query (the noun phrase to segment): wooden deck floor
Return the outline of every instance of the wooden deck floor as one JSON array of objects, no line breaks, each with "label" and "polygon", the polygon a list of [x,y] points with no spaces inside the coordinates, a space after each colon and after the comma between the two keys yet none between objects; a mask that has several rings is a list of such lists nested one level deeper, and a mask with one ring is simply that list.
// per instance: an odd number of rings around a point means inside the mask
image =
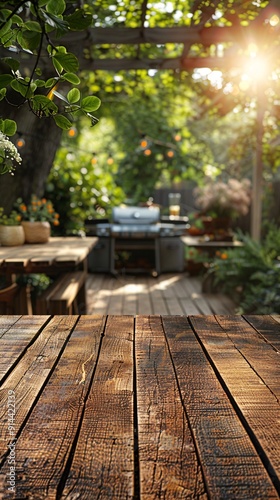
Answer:
[{"label": "wooden deck floor", "polygon": [[112,314],[116,315],[139,314],[182,315],[211,314],[235,314],[235,306],[229,298],[220,294],[204,294],[201,290],[201,282],[199,278],[190,276],[186,273],[167,273],[156,278],[146,275],[120,275],[115,277],[108,274],[89,274],[87,284],[88,314]]}]

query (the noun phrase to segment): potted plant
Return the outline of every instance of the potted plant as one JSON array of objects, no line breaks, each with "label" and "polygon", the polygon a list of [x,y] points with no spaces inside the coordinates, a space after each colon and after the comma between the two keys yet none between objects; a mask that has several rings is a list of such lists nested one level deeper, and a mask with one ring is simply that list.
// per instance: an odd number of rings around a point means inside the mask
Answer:
[{"label": "potted plant", "polygon": [[4,246],[14,246],[21,245],[25,242],[25,237],[23,228],[21,224],[21,215],[14,210],[9,214],[4,214],[4,208],[0,206],[0,244]]},{"label": "potted plant", "polygon": [[187,230],[188,234],[191,236],[200,236],[211,233],[212,225],[212,217],[204,215],[198,212],[193,212],[188,215],[189,221],[189,226]]},{"label": "potted plant", "polygon": [[197,207],[202,211],[202,213],[212,217],[215,225],[215,230],[228,229],[232,220],[241,215],[245,215],[248,213],[251,201],[251,182],[247,179],[243,179],[240,181],[231,177],[226,183],[218,180],[215,181],[211,180],[203,186],[200,186],[194,189],[194,195]]},{"label": "potted plant", "polygon": [[20,197],[17,201],[16,206],[18,211],[22,217],[22,224],[25,235],[25,241],[28,243],[43,243],[47,242],[50,236],[51,230],[50,224],[59,225],[59,214],[55,212],[52,202],[44,198],[40,199],[36,195],[32,195],[30,204],[26,205]]},{"label": "potted plant", "polygon": [[191,247],[186,246],[188,247],[185,247],[185,267],[187,272],[191,275],[196,275],[201,273],[207,269],[207,266],[209,262],[209,256],[206,252],[199,248]]}]

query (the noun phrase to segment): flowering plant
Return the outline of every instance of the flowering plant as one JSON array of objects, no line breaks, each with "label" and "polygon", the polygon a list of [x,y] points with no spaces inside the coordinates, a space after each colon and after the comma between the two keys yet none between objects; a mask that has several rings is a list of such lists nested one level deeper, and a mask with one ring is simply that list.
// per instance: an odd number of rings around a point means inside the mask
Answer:
[{"label": "flowering plant", "polygon": [[193,261],[197,263],[208,263],[209,261],[209,256],[207,252],[202,249],[193,247],[187,247],[189,246],[185,247],[185,258],[186,260]]},{"label": "flowering plant", "polygon": [[26,205],[20,197],[16,203],[16,207],[18,211],[21,215],[23,220],[34,221],[47,221],[55,225],[59,225],[59,214],[55,212],[52,202],[45,199],[46,198],[39,199],[36,195],[32,195],[31,198],[30,204]]},{"label": "flowering plant", "polygon": [[210,215],[218,217],[229,217],[234,218],[240,215],[247,215],[251,201],[251,183],[247,178],[240,181],[236,179],[230,178],[227,183],[219,181],[211,181],[203,187],[198,187],[194,189],[194,194],[197,206],[205,213],[206,212]]},{"label": "flowering plant", "polygon": [[4,174],[8,172],[12,173],[15,168],[14,162],[21,163],[22,160],[15,145],[0,131],[0,174]]},{"label": "flowering plant", "polygon": [[2,207],[0,207],[0,225],[13,226],[17,226],[21,224],[21,219],[22,219],[20,214],[14,210],[13,209],[9,215],[4,214],[4,208]]}]

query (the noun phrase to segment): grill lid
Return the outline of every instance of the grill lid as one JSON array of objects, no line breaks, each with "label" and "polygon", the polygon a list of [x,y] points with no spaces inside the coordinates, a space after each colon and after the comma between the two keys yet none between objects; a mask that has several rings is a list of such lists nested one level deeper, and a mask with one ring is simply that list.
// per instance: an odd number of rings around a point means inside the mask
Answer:
[{"label": "grill lid", "polygon": [[112,213],[113,223],[118,224],[122,224],[126,225],[131,224],[135,225],[140,224],[146,224],[144,225],[154,224],[158,222],[160,218],[160,211],[159,207],[142,207],[133,206],[129,207],[113,207]]}]

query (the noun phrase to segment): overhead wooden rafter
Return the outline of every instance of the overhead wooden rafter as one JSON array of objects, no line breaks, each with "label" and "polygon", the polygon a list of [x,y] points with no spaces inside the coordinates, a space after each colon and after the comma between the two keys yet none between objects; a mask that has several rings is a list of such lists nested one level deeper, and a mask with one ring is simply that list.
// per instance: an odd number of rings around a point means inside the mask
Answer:
[{"label": "overhead wooden rafter", "polygon": [[[265,8],[260,11],[259,15],[246,26],[242,26],[237,14],[230,26],[219,26],[213,25],[205,28],[206,23],[210,21],[219,0],[210,3],[209,7],[203,7],[199,23],[186,26],[158,27],[146,27],[147,0],[143,0],[141,8],[141,20],[138,28],[131,28],[122,26],[104,27],[95,27],[80,33],[70,34],[63,38],[63,42],[79,59],[81,69],[115,71],[123,70],[152,69],[161,70],[165,69],[190,70],[195,68],[208,67],[214,69],[226,69],[230,66],[240,65],[240,56],[235,54],[241,49],[245,49],[249,42],[258,44],[262,41],[267,46],[271,46],[275,40],[275,35],[279,34],[267,21],[267,17],[271,11],[272,2]],[[98,49],[104,46],[120,48],[122,46],[130,46],[135,48],[133,57],[114,57],[98,54]],[[153,57],[153,47],[166,45],[173,44],[177,45],[180,53],[177,57]],[[222,45],[227,47],[223,57],[205,54],[212,47]],[[147,56],[142,55],[141,46],[152,46]],[[194,46],[201,46],[201,52],[198,56],[196,51],[192,50]],[[193,12],[202,2],[196,1],[193,6]],[[230,47],[230,61],[227,53],[228,47]]]}]

